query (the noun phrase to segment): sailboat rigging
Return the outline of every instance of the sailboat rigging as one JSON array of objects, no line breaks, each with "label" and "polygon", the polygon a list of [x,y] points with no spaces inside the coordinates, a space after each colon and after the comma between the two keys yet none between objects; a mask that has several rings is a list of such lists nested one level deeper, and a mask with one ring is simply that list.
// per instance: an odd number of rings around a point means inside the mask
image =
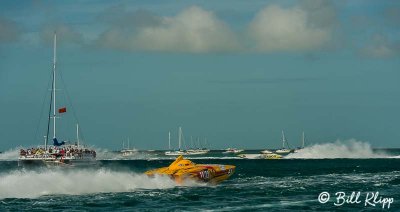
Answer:
[{"label": "sailboat rigging", "polygon": [[[282,148],[275,151],[277,153],[282,153],[287,154],[285,153],[289,153],[292,151],[289,149],[289,145],[285,138],[285,135],[283,129],[282,131]],[[285,147],[285,145],[286,143],[288,148]]]},{"label": "sailboat rigging", "polygon": [[121,150],[122,156],[126,157],[131,156],[138,152],[139,151],[135,148],[132,148],[131,150],[130,145],[130,140],[128,136],[128,142],[127,149],[125,146],[123,141],[123,149]]},{"label": "sailboat rigging", "polygon": [[[40,146],[36,148],[22,149],[20,150],[19,161],[19,165],[30,164],[34,163],[38,164],[53,165],[68,165],[87,164],[88,161],[95,161],[96,155],[96,151],[80,144],[79,131],[79,125],[76,126],[77,140],[75,144],[71,144],[66,141],[59,142],[57,138],[57,123],[56,119],[60,117],[57,116],[57,110],[56,81],[56,65],[57,61],[56,57],[57,43],[57,34],[54,33],[53,59],[51,91],[46,134],[45,136],[44,146]],[[49,145],[50,122],[53,122],[53,145]],[[68,108],[63,107],[58,109],[58,113],[66,113]]]},{"label": "sailboat rigging", "polygon": [[[207,149],[199,149],[201,148],[195,149],[188,149],[185,142],[184,141],[184,137],[182,129],[182,127],[179,127],[178,130],[178,150],[174,151],[172,151],[170,150],[165,152],[165,155],[171,156],[184,155],[199,155],[208,153],[210,151]],[[181,148],[182,144],[182,142],[185,147],[185,151]],[[169,149],[170,147],[170,132],[169,134]]]}]

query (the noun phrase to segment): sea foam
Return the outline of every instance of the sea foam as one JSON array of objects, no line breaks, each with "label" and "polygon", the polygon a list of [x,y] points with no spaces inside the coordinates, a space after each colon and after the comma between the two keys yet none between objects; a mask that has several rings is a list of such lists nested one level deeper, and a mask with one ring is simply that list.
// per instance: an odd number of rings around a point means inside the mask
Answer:
[{"label": "sea foam", "polygon": [[2,153],[0,153],[0,161],[16,161],[18,159],[19,155],[19,148],[14,148],[16,149],[11,149],[6,151]]},{"label": "sea foam", "polygon": [[311,159],[334,158],[386,158],[391,157],[383,152],[374,152],[370,144],[365,142],[358,141],[354,139],[343,141],[337,140],[336,142],[332,143],[317,144],[301,149],[296,153],[291,153],[284,158],[301,158],[305,159],[309,158]]},{"label": "sea foam", "polygon": [[[95,170],[62,170],[54,169],[52,170],[31,171],[23,170],[18,170],[0,175],[0,199],[9,198],[36,198],[45,195],[59,194],[76,195],[95,193],[114,192],[129,192],[141,189],[166,189],[174,187],[178,185],[167,176],[156,176],[150,179],[147,175],[128,172],[120,172],[103,169]],[[202,184],[193,182],[187,182],[183,186],[198,186]]]}]

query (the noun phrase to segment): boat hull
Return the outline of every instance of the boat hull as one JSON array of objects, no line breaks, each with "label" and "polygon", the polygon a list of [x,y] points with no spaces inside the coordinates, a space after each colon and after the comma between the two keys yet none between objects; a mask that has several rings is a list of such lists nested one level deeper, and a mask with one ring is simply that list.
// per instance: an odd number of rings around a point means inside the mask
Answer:
[{"label": "boat hull", "polygon": [[287,154],[292,152],[292,150],[286,149],[282,149],[274,151],[277,153],[283,154]]},{"label": "boat hull", "polygon": [[157,175],[168,176],[178,184],[182,184],[189,180],[206,183],[215,184],[219,183],[227,179],[232,176],[235,171],[236,166],[230,165],[208,164],[195,164],[188,160],[183,159],[181,155],[168,167],[159,168],[145,172],[149,177],[153,177]]},{"label": "boat hull", "polygon": [[62,167],[91,166],[97,164],[97,160],[96,159],[91,157],[75,158],[28,158],[20,157],[18,161],[18,166],[27,167],[39,167],[44,166],[49,167],[58,166]]}]

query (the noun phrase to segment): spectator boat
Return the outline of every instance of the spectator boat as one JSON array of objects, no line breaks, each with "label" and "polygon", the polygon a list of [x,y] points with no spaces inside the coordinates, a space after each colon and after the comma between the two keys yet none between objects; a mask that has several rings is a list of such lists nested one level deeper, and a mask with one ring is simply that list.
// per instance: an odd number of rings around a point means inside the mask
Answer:
[{"label": "spectator boat", "polygon": [[[57,91],[56,84],[57,77],[56,73],[56,47],[57,37],[55,32],[54,37],[54,53],[52,73],[52,79],[49,110],[47,121],[47,129],[43,146],[39,146],[35,148],[21,149],[18,160],[19,165],[33,164],[42,165],[62,165],[71,166],[91,163],[96,161],[96,152],[95,150],[85,146],[80,143],[79,134],[79,126],[77,123],[76,128],[77,139],[75,142],[63,141],[59,142],[56,135],[57,127],[56,119],[61,117],[60,116],[67,112],[67,107],[61,107],[60,109],[58,104],[57,106],[56,91]],[[53,145],[49,145],[48,141],[51,122],[53,126]],[[74,111],[72,114],[75,115]]]}]

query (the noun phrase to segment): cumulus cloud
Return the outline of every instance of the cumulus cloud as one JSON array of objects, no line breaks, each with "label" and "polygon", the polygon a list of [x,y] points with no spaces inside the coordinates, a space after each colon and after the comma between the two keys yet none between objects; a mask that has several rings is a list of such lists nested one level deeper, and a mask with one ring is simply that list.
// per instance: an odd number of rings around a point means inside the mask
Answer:
[{"label": "cumulus cloud", "polygon": [[107,48],[130,50],[201,53],[208,52],[248,51],[275,52],[310,51],[326,47],[332,40],[334,28],[337,23],[336,14],[336,9],[330,1],[324,0],[304,0],[291,7],[283,7],[276,5],[270,5],[260,10],[244,29],[238,32],[233,32],[226,23],[221,20],[212,12],[197,6],[190,7],[173,16],[158,16],[146,11],[141,10],[134,12],[129,12],[121,5],[111,7],[98,18],[109,26],[96,40],[95,45]]},{"label": "cumulus cloud", "polygon": [[367,57],[376,58],[386,58],[400,55],[400,42],[395,42],[390,40],[383,34],[378,33],[373,35],[365,47],[360,50],[361,54]]},{"label": "cumulus cloud", "polygon": [[[174,17],[156,17],[143,12],[134,14],[126,17],[131,17],[132,27],[121,26],[115,25],[100,35],[97,44],[102,46],[107,47],[131,50],[140,50],[174,52],[188,52],[192,53],[232,51],[238,48],[238,43],[234,34],[225,23],[220,20],[211,12],[196,6],[193,6],[182,11]],[[141,18],[138,23],[137,18]],[[122,20],[125,22],[128,20]]]},{"label": "cumulus cloud", "polygon": [[42,41],[47,44],[52,45],[52,43],[55,30],[56,31],[58,37],[63,38],[58,40],[59,43],[64,43],[83,44],[84,42],[83,35],[79,32],[75,30],[70,26],[65,24],[49,24],[44,26],[40,32],[39,36]]},{"label": "cumulus cloud", "polygon": [[270,5],[258,12],[255,17],[251,22],[248,29],[248,33],[254,43],[256,49],[260,51],[304,51],[318,49],[325,46],[332,38],[332,34],[333,28],[336,22],[336,15],[335,10],[331,4],[326,1],[315,0],[311,1],[303,1],[301,5],[295,6],[287,9],[277,5]]},{"label": "cumulus cloud", "polygon": [[15,22],[4,17],[0,17],[0,43],[12,42],[18,40],[20,32],[20,29]]}]

